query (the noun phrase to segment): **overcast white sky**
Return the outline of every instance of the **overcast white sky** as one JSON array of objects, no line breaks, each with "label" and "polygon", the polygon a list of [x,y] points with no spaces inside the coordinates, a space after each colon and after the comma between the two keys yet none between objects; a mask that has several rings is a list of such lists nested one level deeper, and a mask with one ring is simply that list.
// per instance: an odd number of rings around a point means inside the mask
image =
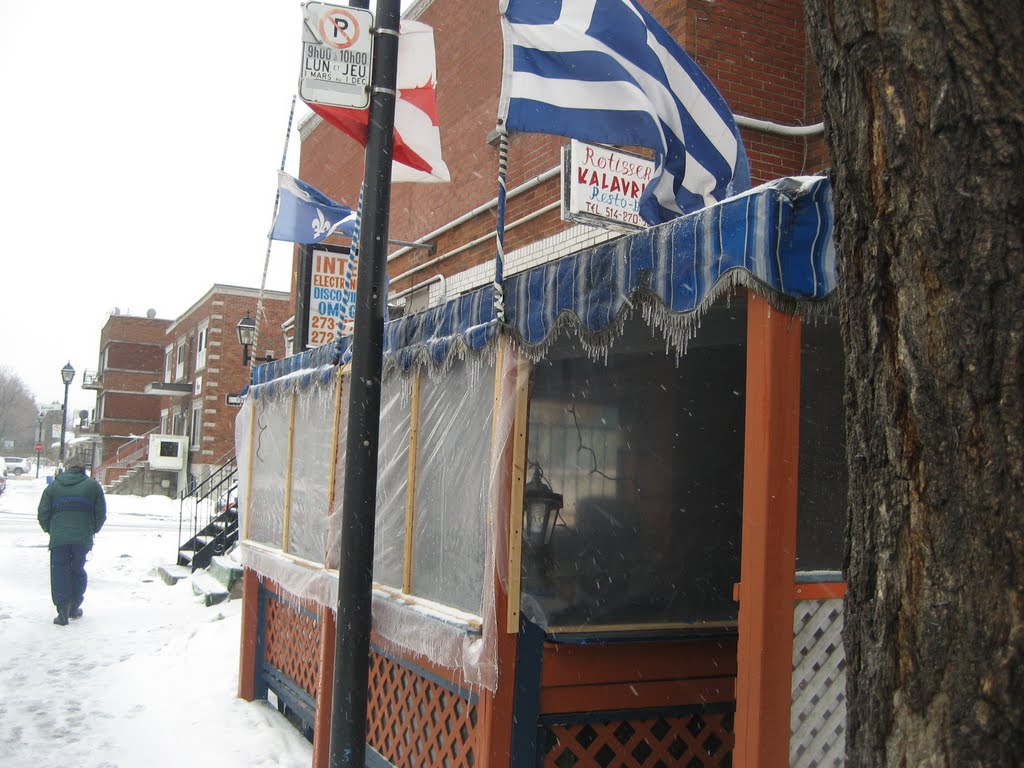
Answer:
[{"label": "overcast white sky", "polygon": [[[21,376],[40,402],[60,401],[64,395],[59,370],[69,360],[78,372],[71,388],[70,409],[94,408],[95,393],[81,389],[82,370],[97,368],[99,332],[113,308],[141,316],[151,307],[163,318],[177,318],[215,282],[260,287],[291,98],[296,88],[300,50],[301,12],[299,0],[251,0],[241,3],[183,0],[161,4],[99,0],[87,4],[57,5],[30,0],[1,0],[0,5],[0,142],[5,180],[0,189],[0,363]],[[291,245],[274,244],[266,287],[287,291],[291,264]],[[297,123],[309,111],[299,104],[288,148],[288,171],[297,173],[299,150]]]}]

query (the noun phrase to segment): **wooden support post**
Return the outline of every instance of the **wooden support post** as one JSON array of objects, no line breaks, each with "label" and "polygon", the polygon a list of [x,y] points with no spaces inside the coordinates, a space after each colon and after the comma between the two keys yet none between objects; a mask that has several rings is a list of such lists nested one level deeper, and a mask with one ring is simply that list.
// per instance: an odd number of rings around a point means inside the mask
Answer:
[{"label": "wooden support post", "polygon": [[330,752],[330,735],[333,689],[336,623],[334,612],[328,608],[323,610],[320,628],[320,661],[314,730],[313,753],[313,768],[329,768]]},{"label": "wooden support post", "polygon": [[508,518],[508,591],[506,631],[518,635],[520,626],[521,572],[522,566],[522,533],[524,494],[527,466],[527,438],[529,415],[529,400],[530,364],[520,356],[516,368],[515,409],[511,472],[510,507]]},{"label": "wooden support post", "polygon": [[242,615],[241,628],[238,697],[247,701],[253,701],[255,697],[255,687],[259,606],[259,576],[247,567],[243,573]]},{"label": "wooden support post", "polygon": [[419,440],[420,406],[420,394],[423,371],[416,370],[413,375],[410,411],[410,425],[407,479],[407,491],[405,511],[405,521],[402,593],[412,594],[412,562],[414,546],[414,526],[417,471]]},{"label": "wooden support post", "polygon": [[290,541],[291,498],[293,483],[293,470],[292,466],[294,451],[295,419],[298,391],[296,387],[292,389],[289,406],[286,460],[286,468],[284,495],[282,546],[282,552],[289,553]]},{"label": "wooden support post", "polygon": [[[488,528],[496,538],[494,549],[496,561],[492,576],[494,587],[498,680],[497,691],[493,693],[485,689],[480,694],[479,714],[482,725],[479,746],[483,765],[499,768],[511,766],[512,724],[514,712],[514,682],[518,642],[518,611],[515,612],[515,627],[509,627],[509,594],[502,585],[498,565],[501,559],[508,557],[508,521],[512,513],[512,496],[513,468],[516,441],[505,433],[503,410],[516,409],[516,399],[519,395],[519,370],[528,365],[511,347],[506,337],[499,340],[494,405],[494,432],[491,455],[497,484],[493,497],[497,502]],[[521,514],[521,505],[516,514]]]},{"label": "wooden support post", "polygon": [[801,320],[771,309],[765,300],[750,293],[748,309],[744,481],[737,673],[734,765],[738,768],[781,768],[789,765],[789,753],[796,532],[799,431]]},{"label": "wooden support post", "polygon": [[[331,717],[332,713],[336,627],[335,612],[326,608],[323,612],[320,628],[320,660],[314,729],[313,756],[313,768],[329,768],[330,756]],[[335,512],[337,485],[336,480],[340,449],[342,398],[344,391],[344,369],[335,369],[333,400],[333,418],[331,448],[332,453],[329,465],[328,486],[328,520]]]}]

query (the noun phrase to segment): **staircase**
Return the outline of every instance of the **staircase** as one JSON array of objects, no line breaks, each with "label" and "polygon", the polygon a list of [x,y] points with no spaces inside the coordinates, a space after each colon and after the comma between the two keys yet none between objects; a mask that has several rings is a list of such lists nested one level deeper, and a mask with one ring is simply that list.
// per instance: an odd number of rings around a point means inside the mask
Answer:
[{"label": "staircase", "polygon": [[145,466],[148,456],[149,436],[157,431],[156,427],[139,436],[135,436],[130,440],[117,448],[112,456],[92,470],[92,476],[98,480],[106,491],[116,491],[117,482],[122,478],[138,471]]},{"label": "staircase", "polygon": [[178,565],[189,567],[193,572],[208,567],[215,556],[223,555],[238,539],[237,484],[237,467],[234,454],[217,462],[218,467],[181,493],[180,498]]}]

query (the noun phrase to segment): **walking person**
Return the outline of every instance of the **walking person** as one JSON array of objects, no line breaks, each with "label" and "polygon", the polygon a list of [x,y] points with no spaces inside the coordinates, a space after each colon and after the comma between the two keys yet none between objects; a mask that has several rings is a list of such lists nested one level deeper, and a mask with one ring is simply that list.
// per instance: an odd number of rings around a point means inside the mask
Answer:
[{"label": "walking person", "polygon": [[84,467],[75,464],[60,474],[45,489],[38,505],[38,519],[42,528],[49,536],[51,597],[58,612],[53,624],[68,625],[70,619],[82,618],[82,605],[87,584],[85,565],[86,556],[93,546],[93,537],[102,527],[106,518],[105,498],[101,485],[94,479],[86,475]]}]

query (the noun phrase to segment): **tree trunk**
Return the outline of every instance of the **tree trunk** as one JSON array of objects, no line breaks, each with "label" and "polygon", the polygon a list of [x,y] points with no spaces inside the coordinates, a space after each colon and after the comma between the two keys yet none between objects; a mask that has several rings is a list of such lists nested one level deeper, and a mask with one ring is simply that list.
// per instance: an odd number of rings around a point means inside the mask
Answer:
[{"label": "tree trunk", "polygon": [[849,663],[847,763],[857,766],[1024,766],[1024,254],[1021,247],[1024,222],[1024,11],[1019,0],[804,0],[810,43],[818,64],[835,195],[842,329],[845,350],[849,494],[845,647]]}]

